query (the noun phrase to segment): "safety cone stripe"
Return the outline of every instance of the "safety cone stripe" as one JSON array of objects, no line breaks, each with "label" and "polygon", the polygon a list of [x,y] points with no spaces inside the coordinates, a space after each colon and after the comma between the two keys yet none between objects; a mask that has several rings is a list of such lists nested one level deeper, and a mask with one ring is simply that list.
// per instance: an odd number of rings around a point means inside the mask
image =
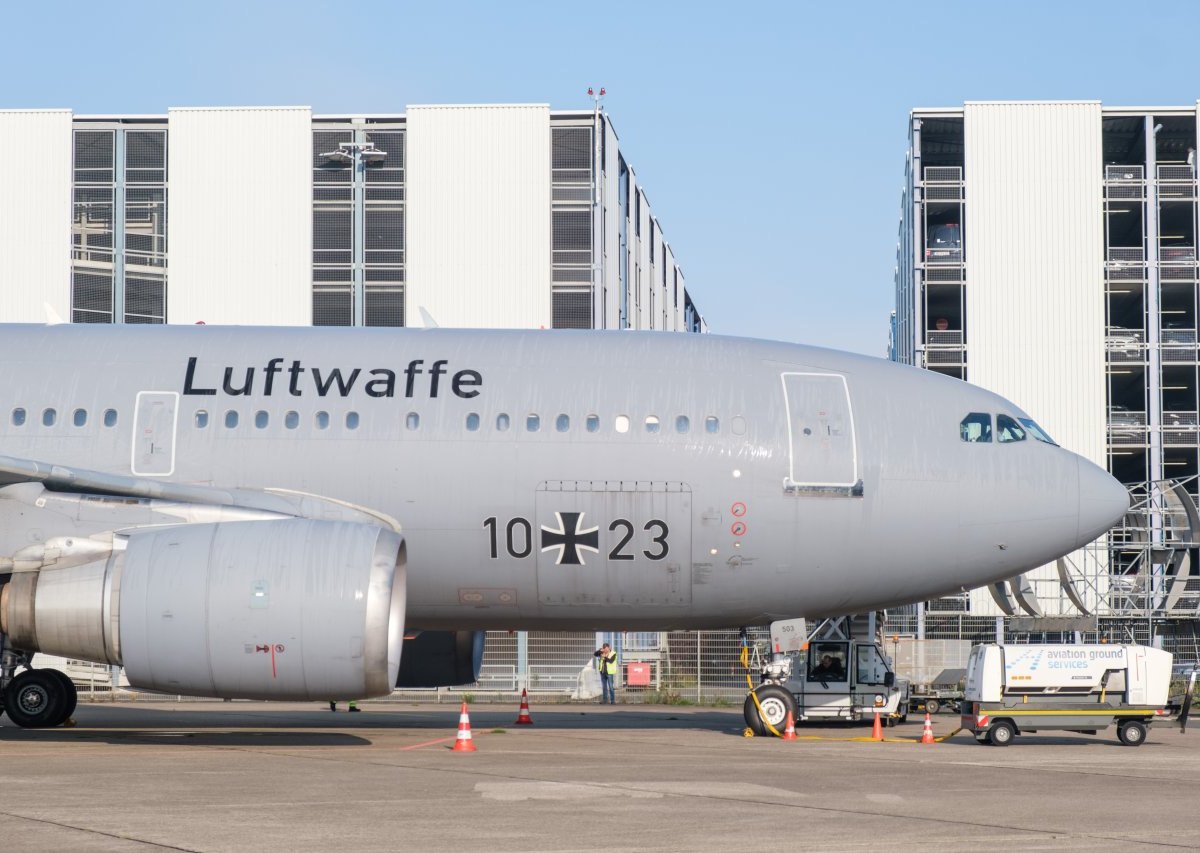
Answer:
[{"label": "safety cone stripe", "polygon": [[533,721],[530,715],[527,697],[527,691],[523,688],[518,718],[516,719],[515,724],[522,725],[532,725]]},{"label": "safety cone stripe", "polygon": [[457,752],[471,752],[476,751],[471,734],[469,718],[467,708],[467,703],[463,702],[461,708],[460,715],[459,728],[453,750]]},{"label": "safety cone stripe", "polygon": [[792,741],[797,739],[794,724],[794,719],[790,709],[787,713],[785,729],[783,734],[782,739]]}]

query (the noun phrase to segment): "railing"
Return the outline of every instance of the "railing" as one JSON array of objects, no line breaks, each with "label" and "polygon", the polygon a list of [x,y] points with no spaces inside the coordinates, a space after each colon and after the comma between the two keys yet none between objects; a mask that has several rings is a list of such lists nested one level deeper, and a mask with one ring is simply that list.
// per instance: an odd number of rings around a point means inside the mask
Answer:
[{"label": "railing", "polygon": [[1189,165],[1157,165],[1158,183],[1158,194],[1160,198],[1181,199],[1195,198],[1196,178],[1193,167]]}]

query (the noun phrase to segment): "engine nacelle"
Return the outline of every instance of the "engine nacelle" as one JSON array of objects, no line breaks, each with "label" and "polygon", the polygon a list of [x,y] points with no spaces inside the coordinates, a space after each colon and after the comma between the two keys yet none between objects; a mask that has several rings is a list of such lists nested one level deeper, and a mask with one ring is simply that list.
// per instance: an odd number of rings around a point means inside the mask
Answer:
[{"label": "engine nacelle", "polygon": [[396,686],[404,688],[458,686],[472,683],[478,680],[483,658],[485,631],[424,631],[411,638],[405,640],[399,676]]},{"label": "engine nacelle", "polygon": [[364,698],[389,694],[399,675],[406,599],[405,544],[400,535],[369,524],[299,519],[190,525],[132,533],[124,550],[116,550],[106,559],[75,567],[14,574],[0,602],[0,625],[13,648],[124,665],[131,686],[171,693],[228,698],[316,700]]}]

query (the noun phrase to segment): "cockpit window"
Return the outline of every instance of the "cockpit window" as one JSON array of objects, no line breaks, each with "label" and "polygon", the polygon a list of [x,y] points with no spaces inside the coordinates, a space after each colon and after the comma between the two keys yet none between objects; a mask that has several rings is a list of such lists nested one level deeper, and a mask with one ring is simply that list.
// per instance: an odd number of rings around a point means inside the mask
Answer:
[{"label": "cockpit window", "polygon": [[1019,425],[1015,419],[1007,415],[999,414],[996,420],[996,426],[999,443],[1017,442],[1026,440],[1026,431]]},{"label": "cockpit window", "polygon": [[992,439],[992,420],[990,414],[973,412],[967,415],[960,423],[960,436],[962,441],[973,443],[990,443]]},{"label": "cockpit window", "polygon": [[1034,439],[1054,446],[1059,446],[1048,435],[1044,430],[1031,419],[1027,418],[1019,418],[1020,422]]}]

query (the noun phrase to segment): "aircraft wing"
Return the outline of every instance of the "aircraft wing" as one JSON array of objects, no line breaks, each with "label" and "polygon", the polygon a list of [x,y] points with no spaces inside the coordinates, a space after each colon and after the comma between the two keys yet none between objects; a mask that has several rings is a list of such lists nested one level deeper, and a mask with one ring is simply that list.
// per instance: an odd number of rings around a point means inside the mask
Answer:
[{"label": "aircraft wing", "polygon": [[[204,484],[187,484],[66,467],[40,461],[0,455],[0,487],[6,487],[27,483],[38,483],[52,492],[83,496],[113,496],[184,505],[192,505],[267,514],[267,517],[290,517],[348,521],[375,524],[398,533],[402,528],[397,520],[381,512],[328,497],[281,489],[248,490],[244,489],[228,489]],[[0,498],[8,489],[0,488]]]}]

